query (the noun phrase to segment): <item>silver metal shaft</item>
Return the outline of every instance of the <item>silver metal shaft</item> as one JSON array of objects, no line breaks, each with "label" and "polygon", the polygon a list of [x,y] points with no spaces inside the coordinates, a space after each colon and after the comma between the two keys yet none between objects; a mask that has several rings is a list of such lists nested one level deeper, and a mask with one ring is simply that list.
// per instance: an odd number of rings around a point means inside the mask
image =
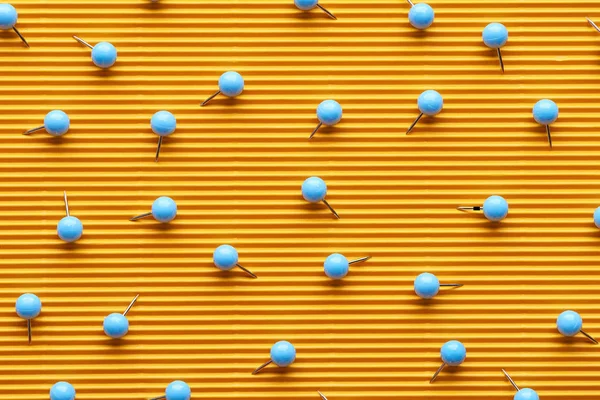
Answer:
[{"label": "silver metal shaft", "polygon": [[17,29],[17,28],[13,26],[13,29],[14,31],[19,37],[26,46],[28,48],[30,48],[30,46],[26,40]]},{"label": "silver metal shaft", "polygon": [[158,162],[160,150],[162,145],[163,140],[163,136],[159,136],[157,148],[155,156],[155,162]]},{"label": "silver metal shaft", "polygon": [[156,397],[149,400],[161,400],[166,399],[166,396],[162,395],[164,396]]},{"label": "silver metal shaft", "polygon": [[326,206],[327,206],[334,216],[338,219],[340,219],[340,216],[338,214],[324,198],[322,201]]},{"label": "silver metal shaft", "polygon": [[131,218],[130,221],[137,221],[137,220],[151,216],[152,216],[152,212],[146,212],[148,213],[141,214],[137,216]]},{"label": "silver metal shaft", "polygon": [[317,391],[320,396],[322,400],[328,400],[325,395],[324,395],[319,391]]},{"label": "silver metal shaft", "polygon": [[456,210],[463,211],[480,211],[482,210],[482,206],[460,206],[456,208],[458,209]]},{"label": "silver metal shaft", "polygon": [[586,19],[591,26],[597,31],[600,32],[600,29],[590,18],[586,17]]},{"label": "silver metal shaft", "polygon": [[462,284],[440,284],[441,287],[461,287],[465,285]]},{"label": "silver metal shaft", "polygon": [[552,149],[552,140],[551,136],[550,127],[549,125],[546,125],[546,129],[548,141],[550,149]]},{"label": "silver metal shaft", "polygon": [[497,50],[499,60],[502,73],[504,73],[505,69],[504,70],[504,65],[502,57],[501,50],[499,47]]},{"label": "silver metal shaft", "polygon": [[66,215],[67,217],[70,216],[68,201],[67,194],[65,190],[64,193],[64,200],[66,212]]},{"label": "silver metal shaft", "polygon": [[213,99],[221,93],[220,89],[219,91],[218,91],[206,99],[201,105],[201,106],[205,106],[207,104]]},{"label": "silver metal shaft", "polygon": [[513,380],[509,375],[503,368],[502,371],[509,381],[513,387],[514,387],[517,392],[520,390],[519,388]]},{"label": "silver metal shaft", "polygon": [[23,133],[23,135],[28,135],[32,133],[37,132],[46,128],[45,127],[43,124],[42,126],[31,129],[28,130]]},{"label": "silver metal shaft", "polygon": [[434,374],[431,379],[430,382],[430,384],[434,382],[437,377],[445,367],[446,365],[446,363],[442,363],[442,364]]},{"label": "silver metal shaft", "polygon": [[411,7],[415,5],[414,4],[411,0],[407,0],[407,1],[410,5]]},{"label": "silver metal shaft", "polygon": [[319,4],[317,4],[317,7],[321,9],[323,11],[331,18],[335,20],[338,18],[329,11]]},{"label": "silver metal shaft", "polygon": [[28,344],[31,344],[32,340],[32,328],[31,330],[32,324],[31,319],[27,319],[27,323],[28,337]]},{"label": "silver metal shaft", "polygon": [[245,272],[250,276],[253,278],[257,278],[257,276],[249,270],[242,266],[238,263],[236,263],[236,266]]},{"label": "silver metal shaft", "polygon": [[317,132],[321,127],[323,124],[324,123],[320,122],[319,123],[310,135],[309,138],[309,140],[312,139],[312,138]]},{"label": "silver metal shaft", "polygon": [[260,366],[255,370],[252,373],[252,375],[256,375],[257,374],[262,370],[273,362],[271,359]]},{"label": "silver metal shaft", "polygon": [[582,330],[580,330],[581,335],[582,334],[589,339],[592,343],[597,344],[598,344],[598,341],[595,339],[593,337]]},{"label": "silver metal shaft", "polygon": [[73,38],[80,43],[90,48],[91,49],[93,49],[93,46],[89,44],[89,43],[78,37],[74,35],[73,34]]},{"label": "silver metal shaft", "polygon": [[373,257],[370,256],[366,256],[355,260],[349,261],[348,265],[349,264],[350,265],[366,261]]},{"label": "silver metal shaft", "polygon": [[406,132],[407,136],[409,134],[419,121],[423,116],[425,114],[421,113],[420,113],[418,117],[416,118],[412,124],[408,129]]},{"label": "silver metal shaft", "polygon": [[139,297],[141,295],[137,294],[130,304],[128,306],[123,313],[124,316],[128,315],[127,314],[133,306]]}]

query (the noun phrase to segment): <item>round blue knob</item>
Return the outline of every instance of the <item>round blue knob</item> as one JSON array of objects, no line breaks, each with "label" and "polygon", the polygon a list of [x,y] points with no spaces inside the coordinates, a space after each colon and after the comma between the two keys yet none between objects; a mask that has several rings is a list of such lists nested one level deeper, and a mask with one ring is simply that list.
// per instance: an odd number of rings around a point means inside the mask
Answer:
[{"label": "round blue knob", "polygon": [[0,30],[7,30],[12,29],[15,25],[17,21],[18,15],[16,9],[12,5],[5,3],[0,3]]},{"label": "round blue knob", "polygon": [[162,110],[155,113],[152,117],[150,122],[152,131],[156,134],[160,136],[167,136],[171,134],[175,131],[176,127],[176,120],[173,114],[167,111]]},{"label": "round blue knob", "polygon": [[438,292],[440,287],[440,283],[437,277],[430,273],[422,273],[415,278],[414,285],[414,289],[416,294],[420,297],[424,299],[430,299],[434,297]]},{"label": "round blue knob", "polygon": [[317,6],[318,2],[318,0],[294,0],[295,6],[301,10],[307,11],[312,9]]},{"label": "round blue knob", "polygon": [[421,113],[429,116],[433,116],[441,112],[443,105],[443,99],[439,92],[432,90],[425,90],[418,98],[418,107]]},{"label": "round blue knob", "polygon": [[325,183],[321,178],[317,177],[309,177],[303,182],[302,187],[302,194],[305,200],[312,203],[317,203],[322,201],[325,197],[327,193],[327,187]]},{"label": "round blue knob", "polygon": [[93,62],[97,67],[105,69],[111,67],[115,64],[117,57],[117,51],[115,47],[110,43],[106,42],[100,42],[92,48],[91,55]]},{"label": "round blue knob", "polygon": [[452,340],[447,342],[442,346],[441,351],[441,357],[443,362],[450,366],[456,366],[461,364],[465,360],[466,356],[466,350],[464,345],[460,341]]},{"label": "round blue knob", "polygon": [[228,97],[233,97],[237,96],[241,94],[244,88],[244,80],[242,76],[237,72],[233,71],[228,71],[223,73],[219,79],[219,89],[221,93]]},{"label": "round blue knob", "polygon": [[321,123],[327,126],[332,126],[336,124],[341,120],[342,116],[342,107],[337,101],[333,100],[325,100],[318,105],[317,110],[317,117]]},{"label": "round blue knob", "polygon": [[55,136],[60,136],[65,134],[69,130],[70,124],[70,120],[67,114],[60,110],[53,110],[46,115],[44,119],[44,126],[46,130],[50,135]]},{"label": "round blue knob", "polygon": [[515,395],[513,399],[514,400],[539,400],[539,396],[538,395],[533,389],[527,388],[523,388],[518,391]]},{"label": "round blue knob", "polygon": [[566,336],[574,336],[578,334],[582,328],[582,319],[580,315],[574,311],[568,310],[563,312],[558,316],[557,321],[557,327],[560,333]]},{"label": "round blue knob", "polygon": [[41,301],[37,295],[29,293],[27,293],[20,296],[17,300],[15,306],[16,312],[18,316],[22,318],[27,320],[35,318],[40,314],[42,306]]},{"label": "round blue knob", "polygon": [[549,125],[556,121],[558,117],[559,111],[558,107],[554,101],[547,99],[542,99],[535,104],[533,108],[533,115],[536,122],[543,125]]},{"label": "round blue knob", "polygon": [[486,199],[483,205],[483,212],[486,218],[491,221],[499,221],[503,219],[507,216],[508,212],[508,204],[506,200],[501,196],[493,195]]},{"label": "round blue knob", "polygon": [[237,265],[239,257],[236,249],[232,246],[226,244],[220,246],[216,248],[213,254],[213,261],[216,267],[220,269],[225,271],[233,269]]},{"label": "round blue knob", "polygon": [[290,365],[295,361],[296,355],[296,351],[293,345],[286,341],[279,341],[272,346],[270,353],[271,359],[277,366],[282,367],[286,367]]},{"label": "round blue knob", "polygon": [[598,207],[594,212],[593,216],[594,222],[597,228],[600,228],[600,207]]},{"label": "round blue knob", "polygon": [[409,21],[412,26],[418,29],[422,30],[427,28],[433,24],[434,18],[434,11],[431,6],[425,3],[418,3],[411,7],[408,14]]},{"label": "round blue knob", "polygon": [[494,49],[498,49],[504,46],[508,39],[508,32],[506,28],[503,24],[497,23],[489,23],[484,29],[482,35],[483,40],[486,46]]},{"label": "round blue knob", "polygon": [[129,325],[128,319],[122,314],[118,313],[113,313],[104,318],[103,328],[106,335],[112,338],[122,338],[128,333]]},{"label": "round blue knob", "polygon": [[154,218],[158,221],[163,223],[167,223],[171,221],[176,218],[177,212],[177,207],[175,201],[169,197],[161,196],[154,201],[152,207],[152,214]]},{"label": "round blue knob", "polygon": [[189,385],[185,381],[177,380],[170,383],[167,387],[165,391],[166,400],[189,400],[191,397],[191,390]]},{"label": "round blue knob", "polygon": [[82,235],[83,231],[83,227],[81,221],[77,217],[71,216],[66,216],[60,220],[57,226],[57,231],[59,238],[66,242],[74,242],[80,239]]},{"label": "round blue knob", "polygon": [[71,384],[67,382],[62,381],[54,384],[50,390],[50,400],[74,400],[76,393],[74,388]]},{"label": "round blue knob", "polygon": [[337,280],[344,278],[348,274],[349,270],[349,261],[342,254],[334,253],[327,257],[324,263],[324,271],[327,276],[332,279]]}]

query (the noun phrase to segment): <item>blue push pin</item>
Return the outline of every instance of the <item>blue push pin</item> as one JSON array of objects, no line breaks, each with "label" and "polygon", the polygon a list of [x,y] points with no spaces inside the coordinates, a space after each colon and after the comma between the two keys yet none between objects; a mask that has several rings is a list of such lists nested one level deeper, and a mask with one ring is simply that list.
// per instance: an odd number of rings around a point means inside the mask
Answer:
[{"label": "blue push pin", "polygon": [[175,131],[176,127],[176,119],[173,114],[167,111],[162,110],[155,113],[152,117],[150,122],[152,131],[159,136],[157,148],[155,158],[155,162],[159,161],[158,160],[160,151],[164,137],[171,135]]},{"label": "blue push pin", "polygon": [[293,345],[286,341],[279,341],[272,346],[270,353],[270,359],[252,372],[252,376],[257,374],[266,367],[272,363],[273,363],[279,367],[286,367],[290,365],[295,361],[296,355],[296,351]]},{"label": "blue push pin", "polygon": [[334,209],[330,205],[325,199],[327,192],[327,187],[325,183],[321,178],[317,177],[309,177],[303,182],[302,187],[302,194],[305,200],[311,203],[316,203],[323,202],[337,219],[340,219],[340,217]]},{"label": "blue push pin", "polygon": [[103,324],[103,328],[106,335],[112,338],[121,338],[128,333],[129,325],[128,319],[126,317],[127,314],[136,302],[140,295],[138,293],[122,314],[116,313],[112,313],[105,317]]},{"label": "blue push pin", "polygon": [[239,256],[237,250],[232,246],[225,244],[217,247],[213,254],[213,261],[216,267],[223,271],[227,271],[237,267],[245,272],[254,279],[258,277],[253,273],[238,263]]},{"label": "blue push pin", "polygon": [[425,3],[421,3],[415,4],[411,0],[407,0],[411,7],[408,16],[410,24],[414,27],[418,29],[423,30],[431,26],[434,20],[434,12],[431,6]]},{"label": "blue push pin", "polygon": [[161,196],[154,201],[152,205],[152,211],[147,213],[141,214],[130,219],[130,221],[134,221],[151,216],[156,220],[162,223],[167,223],[171,221],[176,218],[177,212],[177,207],[175,201],[169,197]]},{"label": "blue push pin", "polygon": [[500,221],[506,217],[508,213],[508,204],[506,200],[500,196],[494,195],[487,198],[484,202],[483,206],[461,206],[457,207],[458,210],[463,211],[483,211],[484,215],[488,220],[496,222]]},{"label": "blue push pin", "polygon": [[433,383],[441,371],[447,366],[457,366],[461,364],[465,361],[466,355],[466,350],[464,345],[460,341],[452,340],[447,342],[442,346],[441,351],[442,364],[435,373],[431,379],[429,383]]},{"label": "blue push pin", "polygon": [[28,43],[25,39],[20,33],[15,26],[18,16],[16,9],[11,5],[7,3],[0,3],[0,30],[8,30],[13,29],[14,31],[28,48],[30,47]]},{"label": "blue push pin", "polygon": [[204,101],[200,106],[204,106],[207,104],[213,99],[220,94],[222,94],[228,97],[235,97],[239,95],[243,92],[244,86],[244,80],[242,76],[238,72],[232,71],[227,71],[221,75],[218,82],[219,90]]},{"label": "blue push pin", "polygon": [[512,400],[539,400],[539,397],[536,392],[532,389],[528,388],[520,389],[506,371],[503,368],[502,371],[517,392]]},{"label": "blue push pin", "polygon": [[26,319],[27,323],[28,337],[28,342],[30,345],[32,340],[31,325],[31,320],[39,315],[41,311],[42,305],[40,299],[35,294],[27,293],[20,296],[17,300],[15,306],[16,312],[19,317]]},{"label": "blue push pin", "polygon": [[61,381],[54,384],[50,390],[50,400],[75,400],[76,392],[73,386],[67,382]]},{"label": "blue push pin", "polygon": [[342,116],[342,107],[337,101],[333,100],[324,100],[318,105],[317,110],[317,117],[320,121],[309,137],[309,141],[313,137],[322,126],[322,125],[331,126],[336,125],[341,120]]},{"label": "blue push pin", "polygon": [[586,19],[591,26],[598,32],[600,32],[600,29],[590,18],[586,17]]},{"label": "blue push pin", "polygon": [[328,400],[324,394],[323,394],[319,391],[316,392],[320,395],[320,396],[322,400]]},{"label": "blue push pin", "polygon": [[76,217],[70,215],[67,195],[65,190],[64,193],[64,200],[66,212],[66,216],[60,220],[57,226],[57,230],[58,236],[64,241],[69,242],[74,242],[81,238],[83,231],[83,227],[81,221]]},{"label": "blue push pin", "polygon": [[417,276],[414,282],[414,289],[416,294],[420,297],[424,299],[430,299],[434,297],[438,292],[440,287],[454,287],[458,288],[463,286],[463,284],[440,284],[438,278],[433,274],[425,272]]},{"label": "blue push pin", "polygon": [[350,261],[344,256],[338,253],[333,253],[327,257],[324,263],[324,271],[326,275],[330,278],[334,280],[339,280],[343,278],[348,274],[349,270],[349,265],[355,264],[369,260],[372,256],[367,256],[357,259]]},{"label": "blue push pin", "polygon": [[507,29],[503,24],[499,23],[489,23],[484,29],[482,35],[483,40],[485,45],[495,50],[496,48],[500,64],[501,70],[504,74],[504,66],[502,57],[501,53],[501,49],[506,43],[508,39],[508,33]]},{"label": "blue push pin", "polygon": [[443,105],[443,99],[439,92],[432,90],[426,90],[419,95],[417,104],[420,111],[419,115],[408,129],[405,134],[409,134],[415,126],[424,115],[430,116],[434,116],[441,112]]},{"label": "blue push pin", "polygon": [[45,129],[50,135],[55,136],[61,136],[65,134],[69,129],[70,125],[70,120],[67,114],[60,110],[53,110],[46,115],[44,119],[44,125],[34,128],[27,130],[22,134],[27,135]]},{"label": "blue push pin", "polygon": [[582,334],[595,344],[598,344],[598,341],[588,334],[582,330],[582,319],[580,315],[574,311],[568,310],[563,312],[558,316],[557,321],[557,328],[559,332],[565,336],[571,337],[576,335],[580,332]]},{"label": "blue push pin", "polygon": [[594,212],[593,216],[594,222],[597,228],[600,228],[600,207],[598,207]]},{"label": "blue push pin", "polygon": [[318,5],[318,0],[294,0],[294,2],[297,8],[304,11],[308,11],[316,7],[317,7],[323,11],[331,18],[335,20],[337,20],[337,18],[329,11],[319,4]]},{"label": "blue push pin", "polygon": [[190,400],[191,396],[191,388],[185,381],[177,380],[170,383],[167,387],[165,391],[165,395],[151,399],[152,400]]},{"label": "blue push pin", "polygon": [[94,46],[91,45],[87,42],[77,36],[73,36],[74,39],[80,43],[92,49],[91,57],[93,62],[96,66],[100,68],[107,69],[111,67],[115,64],[117,57],[117,51],[115,47],[111,43],[105,42],[100,42]]},{"label": "blue push pin", "polygon": [[535,104],[533,108],[533,114],[535,121],[540,124],[545,125],[550,149],[552,149],[552,140],[550,130],[550,124],[556,121],[558,117],[559,111],[558,107],[554,101],[547,99],[542,99]]}]

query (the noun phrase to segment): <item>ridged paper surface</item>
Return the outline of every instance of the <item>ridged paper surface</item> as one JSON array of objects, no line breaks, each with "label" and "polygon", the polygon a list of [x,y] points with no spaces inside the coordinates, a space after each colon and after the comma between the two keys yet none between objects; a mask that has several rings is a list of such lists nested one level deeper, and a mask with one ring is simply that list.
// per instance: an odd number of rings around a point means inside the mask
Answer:
[{"label": "ridged paper surface", "polygon": [[[569,340],[556,331],[558,313],[569,308],[582,314],[585,331],[600,338],[599,288],[600,235],[591,218],[600,201],[600,35],[585,22],[586,15],[600,22],[600,2],[589,0],[429,0],[437,19],[427,32],[416,31],[407,23],[408,3],[401,0],[321,0],[340,20],[333,21],[317,9],[303,14],[290,0],[163,0],[156,6],[145,0],[13,0],[20,14],[17,26],[32,46],[27,50],[12,31],[0,33],[0,216],[0,386],[2,397],[15,400],[46,400],[51,384],[62,379],[74,384],[78,400],[143,399],[162,395],[167,384],[178,378],[191,384],[194,399],[318,400],[317,388],[331,400],[417,400],[512,399],[515,392],[500,371],[504,367],[521,387],[535,388],[543,400],[600,398],[600,349],[580,335]],[[495,225],[479,214],[455,211],[457,205],[480,205],[491,194],[503,195],[510,204],[509,218]],[[300,183],[314,174],[328,182],[328,200],[342,217],[337,222],[323,205],[312,206],[301,199]],[[33,323],[33,345],[27,346],[25,322],[16,316],[13,302],[25,291],[40,295],[43,312]],[[433,301],[420,301],[413,292],[413,278],[424,271],[435,273],[442,282],[466,284],[462,289],[444,290]],[[229,69],[244,74],[246,91],[236,99],[217,98],[204,109],[198,105],[217,89],[218,76]],[[451,338],[464,342],[468,357],[462,366],[444,371],[432,386],[427,382],[440,363],[439,347]],[[268,368],[255,377],[251,370],[267,360],[272,343],[287,339],[297,347],[297,361],[287,369]],[[104,315],[123,311],[136,293],[142,294],[129,315],[130,332],[122,341],[111,341],[101,332]],[[237,247],[241,263],[259,276],[254,281],[238,270],[222,273],[212,265],[212,250],[224,242]],[[323,260],[335,251],[351,259],[371,254],[373,260],[353,266],[347,278],[336,285],[323,274]],[[74,34],[90,42],[109,41],[118,48],[118,63],[106,72],[93,67],[89,49],[72,40]],[[178,218],[167,226],[148,220],[129,222],[130,217],[150,210],[153,199],[170,195],[178,204]],[[63,244],[56,235],[56,223],[64,216],[63,189],[69,193],[71,213],[84,223],[84,237],[75,244]],[[148,126],[153,113],[164,108],[177,116],[177,132],[165,139],[159,163],[153,162],[157,139]],[[503,52],[507,72],[502,76],[495,52],[484,46],[480,34],[487,22],[505,23],[510,35]],[[554,150],[549,151],[544,128],[533,121],[531,110],[537,99],[552,98],[561,110],[553,127]],[[71,130],[61,138],[20,133],[42,124],[46,112],[62,108],[71,118]],[[439,116],[423,118],[409,137],[404,132],[417,115],[416,97],[428,88],[444,95],[444,109]],[[343,122],[307,140],[316,123],[315,106],[332,97],[344,108]]]}]

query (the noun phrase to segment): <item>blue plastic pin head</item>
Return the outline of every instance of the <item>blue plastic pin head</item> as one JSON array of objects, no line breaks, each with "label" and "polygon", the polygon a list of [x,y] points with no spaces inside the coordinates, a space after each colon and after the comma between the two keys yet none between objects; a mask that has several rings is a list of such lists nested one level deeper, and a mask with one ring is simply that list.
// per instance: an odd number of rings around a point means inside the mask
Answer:
[{"label": "blue plastic pin head", "polygon": [[28,48],[30,47],[28,43],[25,39],[20,33],[15,26],[18,18],[18,14],[15,8],[11,5],[7,3],[0,3],[0,30],[8,30],[12,29],[19,37],[22,41]]},{"label": "blue plastic pin head", "polygon": [[407,0],[411,7],[408,14],[409,21],[412,26],[417,29],[423,30],[431,26],[434,20],[434,11],[431,6],[425,3],[414,4],[412,0]]},{"label": "blue plastic pin head", "polygon": [[332,13],[319,4],[319,0],[294,0],[294,2],[297,8],[304,11],[308,11],[313,9],[313,8],[317,7],[323,11],[331,18],[335,20],[338,19]]},{"label": "blue plastic pin head", "polygon": [[228,271],[236,267],[241,269],[254,279],[258,277],[253,273],[238,263],[239,256],[237,251],[234,247],[230,245],[225,244],[217,247],[213,254],[213,261],[215,266],[221,270]]},{"label": "blue plastic pin head", "polygon": [[411,125],[406,132],[406,134],[409,134],[424,115],[430,116],[434,116],[440,113],[443,107],[443,99],[440,93],[434,90],[427,90],[422,92],[418,98],[417,103],[420,113]]},{"label": "blue plastic pin head", "polygon": [[317,108],[317,117],[319,121],[318,124],[309,137],[309,141],[323,125],[328,126],[332,126],[337,124],[341,120],[343,112],[341,105],[337,101],[333,100],[325,100],[319,104]]},{"label": "blue plastic pin head", "polygon": [[494,195],[487,198],[484,202],[483,206],[461,206],[457,207],[458,210],[463,211],[483,211],[484,215],[488,220],[496,222],[503,220],[507,216],[508,212],[508,204],[506,200],[500,196]]},{"label": "blue plastic pin head", "polygon": [[66,216],[60,220],[57,226],[57,233],[60,239],[66,242],[74,242],[80,239],[82,235],[83,231],[83,227],[81,221],[77,218],[70,215],[67,195],[65,190],[64,195],[64,200],[66,212]]},{"label": "blue plastic pin head", "polygon": [[117,57],[117,51],[114,45],[110,43],[106,42],[100,42],[94,46],[93,46],[84,40],[76,36],[72,36],[75,40],[91,49],[91,57],[94,64],[98,67],[103,69],[107,69],[111,67],[115,64]]},{"label": "blue plastic pin head", "polygon": [[15,306],[16,312],[19,317],[24,319],[27,321],[28,339],[28,343],[31,344],[32,337],[31,330],[31,320],[35,318],[40,314],[42,306],[40,299],[35,294],[27,293],[20,296],[17,300]]},{"label": "blue plastic pin head", "polygon": [[550,130],[550,124],[554,123],[558,119],[559,111],[558,107],[554,101],[547,99],[542,99],[535,104],[533,108],[533,116],[536,122],[546,127],[547,136],[550,149],[552,149],[552,140]]},{"label": "blue plastic pin head", "polygon": [[348,274],[350,265],[366,261],[370,259],[370,256],[363,257],[350,261],[346,257],[341,254],[337,253],[333,253],[327,257],[324,263],[324,271],[326,275],[330,278],[334,280],[339,280],[343,278]]},{"label": "blue plastic pin head", "polygon": [[153,201],[151,212],[147,212],[134,217],[129,220],[132,221],[137,221],[137,220],[152,216],[156,221],[163,223],[167,223],[172,221],[176,217],[177,213],[177,206],[175,202],[172,198],[166,196],[162,196]]},{"label": "blue plastic pin head", "polygon": [[258,373],[263,369],[272,363],[273,363],[279,367],[286,367],[290,365],[295,361],[296,355],[296,351],[294,347],[290,342],[284,341],[279,341],[272,346],[270,353],[270,360],[266,362],[251,373],[254,375]]},{"label": "blue plastic pin head", "polygon": [[74,388],[71,384],[67,382],[62,381],[54,384],[50,390],[50,400],[75,400],[76,392]]},{"label": "blue plastic pin head", "polygon": [[533,389],[527,388],[519,389],[519,388],[514,381],[506,371],[503,368],[502,371],[517,392],[512,400],[539,400],[539,396],[537,394]]},{"label": "blue plastic pin head", "polygon": [[486,46],[491,48],[496,49],[499,60],[501,70],[504,74],[504,65],[501,52],[501,48],[505,45],[508,39],[508,33],[507,29],[503,24],[499,23],[489,23],[483,30],[482,35],[483,41]]},{"label": "blue plastic pin head", "polygon": [[105,317],[103,324],[103,328],[106,335],[112,338],[121,338],[128,333],[129,326],[129,322],[126,316],[133,306],[139,297],[139,293],[129,305],[122,314],[118,313],[112,313]]},{"label": "blue plastic pin head", "polygon": [[333,209],[325,199],[327,192],[327,187],[325,183],[321,178],[317,177],[309,177],[303,182],[302,187],[302,194],[305,200],[311,203],[316,203],[323,202],[337,219],[340,218],[336,211]]},{"label": "blue plastic pin head", "polygon": [[176,129],[176,119],[174,115],[168,111],[162,110],[155,113],[152,117],[150,123],[152,131],[159,136],[155,158],[155,162],[157,162],[159,158],[159,155],[164,137],[172,134]]},{"label": "blue plastic pin head", "polygon": [[558,316],[557,321],[557,328],[559,332],[565,336],[571,337],[576,335],[579,333],[583,334],[586,337],[594,344],[598,344],[598,341],[588,334],[582,330],[582,318],[576,311],[568,310],[563,312]]},{"label": "blue plastic pin head", "polygon": [[228,97],[235,97],[239,95],[243,92],[245,83],[243,77],[238,72],[232,71],[227,71],[221,75],[218,82],[219,90],[212,95],[203,102],[200,106],[204,106],[207,104],[213,99],[220,94],[222,94]]},{"label": "blue plastic pin head", "polygon": [[53,136],[61,136],[65,134],[69,130],[70,124],[70,120],[67,114],[60,110],[53,110],[46,115],[44,119],[44,125],[34,128],[28,130],[23,133],[24,135],[28,135],[32,133],[40,131],[45,129],[47,133]]},{"label": "blue plastic pin head", "polygon": [[180,380],[177,380],[170,383],[167,387],[165,391],[165,400],[190,400],[191,396],[191,389],[189,385],[185,382]]},{"label": "blue plastic pin head", "polygon": [[600,207],[598,207],[594,212],[593,217],[594,223],[597,228],[600,228]]},{"label": "blue plastic pin head", "polygon": [[433,274],[425,272],[417,276],[414,282],[414,289],[416,294],[420,297],[424,299],[430,299],[434,297],[439,291],[440,287],[462,287],[462,284],[457,284],[453,283],[449,284],[440,284],[438,278]]},{"label": "blue plastic pin head", "polygon": [[433,383],[441,371],[447,366],[457,366],[463,363],[466,357],[466,350],[464,345],[460,341],[452,340],[445,343],[440,350],[442,361],[443,362],[431,379],[429,383]]}]

